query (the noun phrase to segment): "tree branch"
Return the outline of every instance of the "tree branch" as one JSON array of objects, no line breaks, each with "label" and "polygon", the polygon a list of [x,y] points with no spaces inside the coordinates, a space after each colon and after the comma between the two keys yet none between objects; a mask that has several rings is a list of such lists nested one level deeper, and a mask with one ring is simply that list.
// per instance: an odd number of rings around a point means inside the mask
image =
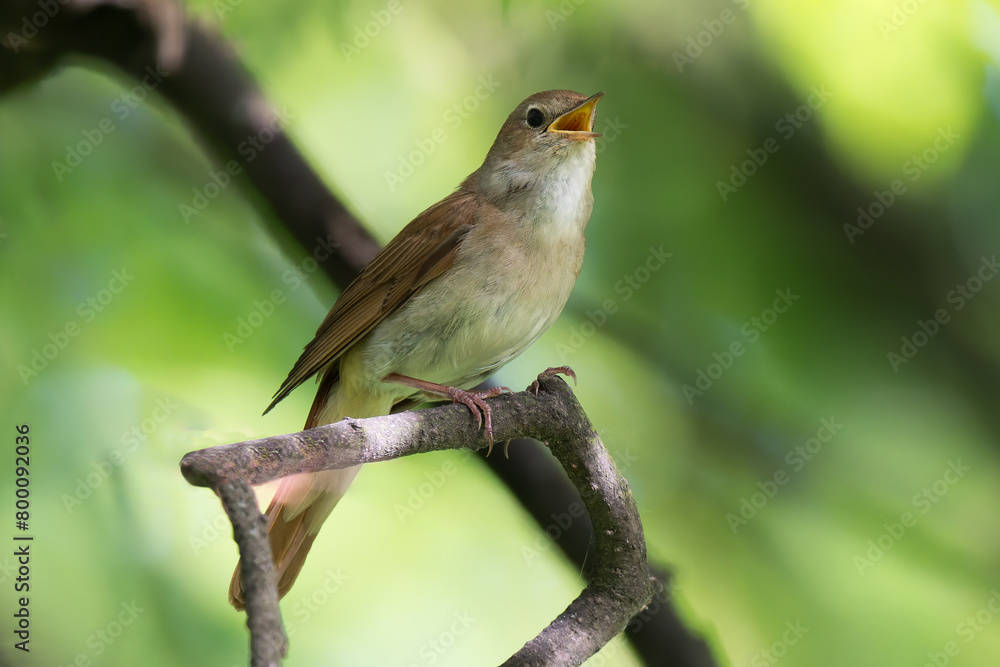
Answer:
[{"label": "tree branch", "polygon": [[241,557],[243,582],[246,588],[247,623],[251,638],[251,667],[276,667],[287,653],[287,640],[282,627],[277,588],[277,580],[267,534],[267,521],[258,508],[255,494],[247,482],[238,478],[228,478],[218,482],[214,487],[234,528],[234,540],[238,546]]},{"label": "tree branch", "polygon": [[[494,432],[497,442],[528,436],[545,441],[579,492],[595,529],[595,561],[588,585],[560,616],[502,665],[509,667],[580,665],[625,628],[631,619],[649,604],[658,589],[655,579],[650,576],[642,527],[631,491],[571,390],[561,378],[542,377],[537,397],[528,391],[491,398]],[[204,449],[186,454],[181,463],[182,474],[191,484],[216,489],[226,505],[242,558],[253,560],[245,566],[248,623],[252,636],[252,646],[273,647],[274,637],[281,636],[280,617],[273,614],[277,606],[273,567],[260,563],[261,548],[269,551],[259,512],[247,512],[246,484],[260,484],[295,473],[313,472],[393,459],[413,454],[454,449],[482,449],[487,442],[463,405],[448,406],[359,420],[350,419],[304,431]],[[252,665],[267,664],[254,652]]]}]

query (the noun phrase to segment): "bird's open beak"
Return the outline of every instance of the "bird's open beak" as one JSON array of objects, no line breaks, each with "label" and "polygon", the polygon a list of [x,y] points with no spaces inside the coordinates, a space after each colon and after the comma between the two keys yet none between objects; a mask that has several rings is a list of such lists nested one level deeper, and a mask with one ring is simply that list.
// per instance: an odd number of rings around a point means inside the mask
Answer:
[{"label": "bird's open beak", "polygon": [[597,104],[605,93],[599,92],[584,101],[569,111],[559,116],[548,126],[547,131],[560,134],[569,139],[578,140],[594,139],[602,135],[593,131]]}]

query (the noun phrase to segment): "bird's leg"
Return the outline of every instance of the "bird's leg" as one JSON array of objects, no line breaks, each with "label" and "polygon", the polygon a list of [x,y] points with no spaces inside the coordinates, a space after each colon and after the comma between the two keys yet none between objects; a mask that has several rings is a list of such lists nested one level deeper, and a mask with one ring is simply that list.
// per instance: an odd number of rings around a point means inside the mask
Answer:
[{"label": "bird's leg", "polygon": [[513,393],[509,388],[501,386],[482,392],[473,392],[397,374],[392,372],[383,378],[383,382],[387,382],[407,386],[424,392],[428,394],[444,397],[468,407],[477,420],[477,427],[482,427],[485,420],[485,426],[484,430],[489,444],[488,455],[492,450],[494,442],[490,406],[485,402],[485,398],[492,398],[504,392]]},{"label": "bird's leg", "polygon": [[539,381],[544,378],[558,374],[562,374],[572,378],[575,386],[577,383],[577,377],[574,371],[568,366],[561,366],[559,367],[551,367],[539,374],[536,380],[534,380],[527,390],[533,392],[537,397],[539,389]]}]

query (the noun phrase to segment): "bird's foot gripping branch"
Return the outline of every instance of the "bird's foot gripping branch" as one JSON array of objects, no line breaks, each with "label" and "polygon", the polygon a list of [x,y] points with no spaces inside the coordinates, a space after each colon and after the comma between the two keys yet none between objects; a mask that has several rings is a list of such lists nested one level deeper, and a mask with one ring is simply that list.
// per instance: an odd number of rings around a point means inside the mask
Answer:
[{"label": "bird's foot gripping branch", "polygon": [[[642,527],[631,491],[571,390],[562,379],[544,374],[539,376],[537,396],[528,391],[491,397],[495,440],[499,442],[529,436],[546,443],[580,493],[593,524],[596,555],[585,590],[551,624],[502,664],[507,667],[532,665],[579,666],[625,628],[629,621],[650,602],[658,588],[649,572]],[[180,464],[183,475],[191,484],[211,488],[217,493],[231,522],[242,559],[246,598],[247,623],[251,634],[251,665],[278,665],[288,646],[282,629],[275,575],[264,518],[260,513],[251,487],[292,474],[333,469],[393,459],[412,454],[453,449],[480,449],[488,443],[463,405],[448,406],[359,420],[349,419],[305,431],[204,449],[187,454]]]}]

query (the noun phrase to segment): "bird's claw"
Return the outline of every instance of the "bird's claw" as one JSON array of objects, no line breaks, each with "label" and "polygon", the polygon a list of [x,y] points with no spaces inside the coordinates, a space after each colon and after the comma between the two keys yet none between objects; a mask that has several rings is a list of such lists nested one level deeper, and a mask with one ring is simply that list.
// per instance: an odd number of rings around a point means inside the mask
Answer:
[{"label": "bird's claw", "polygon": [[572,378],[576,387],[577,383],[577,378],[576,374],[570,366],[551,367],[539,374],[528,388],[536,397],[540,387],[540,381],[544,378],[553,376],[559,374],[565,375]]},{"label": "bird's claw", "polygon": [[504,392],[513,393],[508,387],[498,386],[482,392],[472,392],[452,387],[448,389],[448,396],[453,402],[460,403],[468,407],[477,420],[477,429],[483,427],[488,441],[488,455],[490,454],[494,445],[491,408],[484,399],[495,397]]}]

